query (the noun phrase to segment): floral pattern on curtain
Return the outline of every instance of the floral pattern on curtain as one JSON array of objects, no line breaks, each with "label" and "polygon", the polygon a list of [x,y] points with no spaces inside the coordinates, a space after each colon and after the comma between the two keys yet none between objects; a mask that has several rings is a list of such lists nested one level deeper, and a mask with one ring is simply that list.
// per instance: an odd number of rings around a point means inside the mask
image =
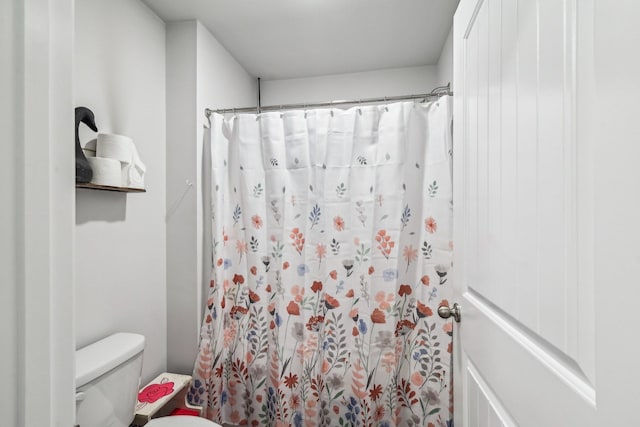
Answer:
[{"label": "floral pattern on curtain", "polygon": [[220,423],[256,426],[452,426],[451,322],[440,319],[435,312],[440,304],[448,304],[452,247],[451,108],[448,97],[426,104],[408,102],[339,110],[290,111],[283,113],[245,114],[229,119],[214,114],[212,127],[204,140],[212,146],[212,200],[211,213],[214,265],[188,401],[206,408],[208,418]]}]

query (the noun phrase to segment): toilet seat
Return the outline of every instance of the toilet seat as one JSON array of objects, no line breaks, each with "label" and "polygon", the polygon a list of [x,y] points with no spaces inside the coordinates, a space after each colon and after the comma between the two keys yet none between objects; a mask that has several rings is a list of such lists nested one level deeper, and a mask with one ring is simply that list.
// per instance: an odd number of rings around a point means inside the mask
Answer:
[{"label": "toilet seat", "polygon": [[171,416],[155,418],[145,425],[151,427],[223,427],[207,419],[195,416],[181,415]]}]

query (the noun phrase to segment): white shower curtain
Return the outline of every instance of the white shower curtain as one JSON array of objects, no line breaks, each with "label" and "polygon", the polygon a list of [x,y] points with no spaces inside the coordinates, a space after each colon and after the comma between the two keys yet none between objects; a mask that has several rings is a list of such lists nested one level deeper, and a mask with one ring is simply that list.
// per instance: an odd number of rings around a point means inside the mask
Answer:
[{"label": "white shower curtain", "polygon": [[437,317],[437,306],[448,303],[450,284],[447,277],[451,262],[452,244],[450,98],[425,104],[410,102],[336,110],[327,109],[240,115],[226,118],[215,114],[204,143],[211,143],[212,177],[211,217],[214,265],[189,401],[206,407],[209,419],[239,425],[300,426],[450,426],[452,416],[450,370],[452,324]]}]

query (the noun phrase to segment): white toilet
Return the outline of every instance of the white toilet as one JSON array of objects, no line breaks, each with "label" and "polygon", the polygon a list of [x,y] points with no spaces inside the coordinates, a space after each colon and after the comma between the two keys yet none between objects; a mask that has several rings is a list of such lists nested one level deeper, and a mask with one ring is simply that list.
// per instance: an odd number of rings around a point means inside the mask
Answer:
[{"label": "white toilet", "polygon": [[[145,339],[142,335],[127,333],[117,333],[95,343],[76,351],[76,425],[83,427],[128,427],[133,420],[140,380]],[[217,424],[203,418],[191,416],[175,416],[152,419],[146,426],[153,427],[222,427]]]}]

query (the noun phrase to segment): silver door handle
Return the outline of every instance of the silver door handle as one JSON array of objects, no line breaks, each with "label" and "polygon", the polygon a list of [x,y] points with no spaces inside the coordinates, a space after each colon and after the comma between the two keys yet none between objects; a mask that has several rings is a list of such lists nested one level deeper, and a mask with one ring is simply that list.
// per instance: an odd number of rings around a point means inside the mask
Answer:
[{"label": "silver door handle", "polygon": [[452,308],[447,305],[440,306],[437,311],[440,317],[444,319],[448,319],[449,317],[453,317],[457,323],[461,321],[461,307],[458,303],[454,303]]}]

